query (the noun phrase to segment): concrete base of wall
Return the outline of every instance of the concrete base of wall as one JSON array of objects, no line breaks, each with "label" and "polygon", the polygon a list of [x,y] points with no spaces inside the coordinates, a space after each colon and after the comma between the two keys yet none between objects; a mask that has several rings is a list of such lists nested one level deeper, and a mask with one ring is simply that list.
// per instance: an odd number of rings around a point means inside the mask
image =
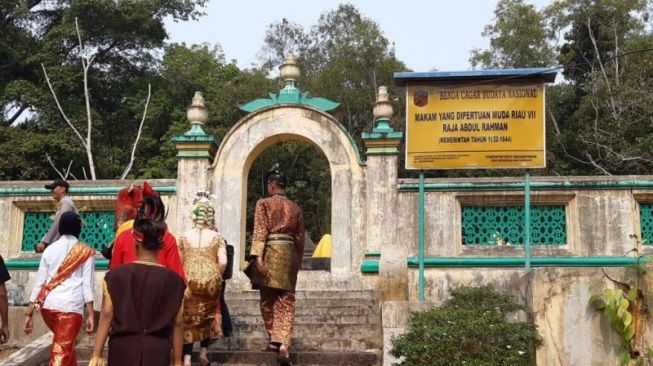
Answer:
[{"label": "concrete base of wall", "polygon": [[404,333],[408,324],[410,313],[424,311],[439,306],[441,301],[422,302],[412,301],[388,301],[382,304],[383,348],[383,366],[390,366],[401,361],[393,356],[389,353],[392,348],[392,343],[393,339]]},{"label": "concrete base of wall", "polygon": [[[543,341],[536,354],[538,365],[557,366],[602,366],[608,364],[616,364],[620,349],[620,342],[607,320],[589,304],[590,297],[606,288],[614,288],[614,283],[606,278],[602,268],[536,268],[525,274],[522,268],[439,268],[427,269],[425,274],[426,302],[417,302],[418,270],[409,271],[410,302],[385,302],[382,307],[382,314],[384,334],[384,366],[398,361],[388,354],[393,338],[404,332],[407,325],[410,312],[424,310],[438,305],[448,297],[451,289],[463,286],[490,286],[501,292],[511,294],[529,309],[527,314],[515,314],[515,319],[521,321],[533,321],[537,326]],[[611,277],[624,282],[631,282],[635,277],[624,268],[605,268]],[[653,344],[653,333],[649,325],[640,330],[645,345]],[[653,292],[653,280],[643,283],[649,293]],[[653,317],[649,316],[646,323],[651,324]]]}]

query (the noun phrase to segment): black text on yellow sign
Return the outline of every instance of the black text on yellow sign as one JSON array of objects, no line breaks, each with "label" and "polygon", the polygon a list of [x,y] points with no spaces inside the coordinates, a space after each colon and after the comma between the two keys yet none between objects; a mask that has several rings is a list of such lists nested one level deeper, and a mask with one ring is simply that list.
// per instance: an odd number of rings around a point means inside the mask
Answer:
[{"label": "black text on yellow sign", "polygon": [[407,87],[406,169],[465,169],[488,168],[540,168],[545,166],[544,88],[542,83],[520,83],[516,84],[486,84],[471,86],[425,86],[413,85]]}]

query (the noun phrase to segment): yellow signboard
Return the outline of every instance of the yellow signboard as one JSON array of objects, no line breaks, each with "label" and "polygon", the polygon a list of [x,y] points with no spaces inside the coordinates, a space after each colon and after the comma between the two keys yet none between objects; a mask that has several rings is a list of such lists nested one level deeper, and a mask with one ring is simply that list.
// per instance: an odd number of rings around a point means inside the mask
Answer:
[{"label": "yellow signboard", "polygon": [[437,86],[407,85],[406,169],[465,169],[488,168],[540,168],[545,166],[544,90],[542,82],[513,83],[448,86]]}]

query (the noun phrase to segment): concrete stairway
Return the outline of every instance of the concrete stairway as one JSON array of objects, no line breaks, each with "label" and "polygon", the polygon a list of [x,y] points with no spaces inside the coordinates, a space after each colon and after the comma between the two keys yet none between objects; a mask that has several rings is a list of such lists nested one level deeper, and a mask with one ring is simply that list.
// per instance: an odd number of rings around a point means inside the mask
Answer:
[{"label": "concrete stairway", "polygon": [[[382,364],[382,330],[379,304],[375,292],[371,291],[299,291],[296,295],[296,312],[291,359],[294,366],[375,366]],[[261,351],[267,344],[265,330],[259,308],[259,294],[257,290],[238,293],[227,293],[227,300],[235,332],[231,338],[216,338],[209,350],[209,358],[212,365],[243,366],[277,366],[276,354]],[[78,365],[86,366],[91,353],[91,339],[81,342],[77,350]],[[192,359],[197,359],[197,349]]]},{"label": "concrete stairway", "polygon": [[[373,291],[299,291],[296,295],[296,311],[291,358],[294,365],[304,366],[341,365],[372,366],[381,364],[382,333],[380,311],[376,295]],[[227,301],[234,326],[234,337],[217,339],[209,350],[209,359],[220,365],[244,366],[263,365],[276,365],[276,354],[260,352],[267,344],[265,329],[260,313],[258,290],[239,293],[228,294]]]}]

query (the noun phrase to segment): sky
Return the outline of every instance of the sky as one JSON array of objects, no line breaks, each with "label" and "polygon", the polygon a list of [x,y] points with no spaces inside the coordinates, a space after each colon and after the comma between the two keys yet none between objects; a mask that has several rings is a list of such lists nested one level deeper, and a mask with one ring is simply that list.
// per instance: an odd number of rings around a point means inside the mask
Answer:
[{"label": "sky", "polygon": [[[221,44],[227,60],[235,59],[239,67],[248,68],[258,63],[257,56],[263,45],[264,36],[268,25],[284,18],[302,25],[306,31],[316,23],[322,13],[336,9],[340,3],[346,2],[356,6],[364,16],[377,22],[389,41],[394,42],[397,58],[414,71],[421,72],[437,70],[442,71],[458,71],[470,69],[469,61],[470,51],[475,48],[487,48],[489,42],[481,36],[484,26],[493,22],[496,0],[407,0],[403,1],[361,0],[342,1],[328,0],[225,1],[210,0],[204,11],[206,15],[195,21],[177,23],[167,20],[166,26],[172,42]],[[526,0],[540,9],[551,0]]]}]

